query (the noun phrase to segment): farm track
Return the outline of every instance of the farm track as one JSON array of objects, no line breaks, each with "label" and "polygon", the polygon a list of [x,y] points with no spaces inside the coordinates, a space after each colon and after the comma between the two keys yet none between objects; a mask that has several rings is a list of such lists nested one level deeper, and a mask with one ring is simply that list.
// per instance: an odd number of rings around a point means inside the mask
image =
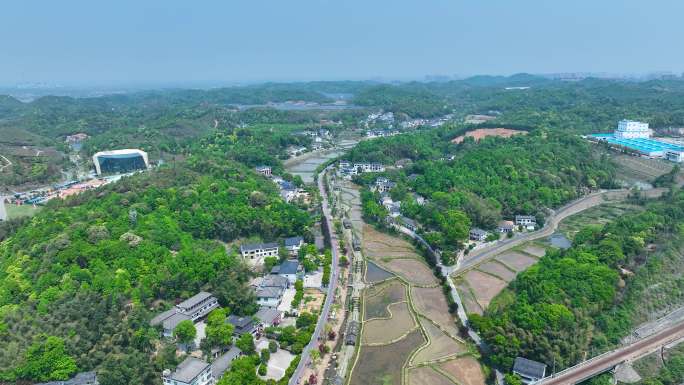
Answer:
[{"label": "farm track", "polygon": [[2,155],[0,155],[0,158],[3,158],[6,163],[5,165],[1,166],[0,167],[0,172],[4,171],[5,168],[12,166],[12,162],[9,159]]}]

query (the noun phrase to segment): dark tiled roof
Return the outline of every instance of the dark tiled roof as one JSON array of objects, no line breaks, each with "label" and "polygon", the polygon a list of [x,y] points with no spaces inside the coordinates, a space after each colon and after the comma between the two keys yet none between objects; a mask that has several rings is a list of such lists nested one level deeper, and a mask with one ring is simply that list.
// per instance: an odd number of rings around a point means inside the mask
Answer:
[{"label": "dark tiled roof", "polygon": [[173,380],[182,382],[189,383],[203,372],[210,364],[204,361],[194,357],[189,357],[184,360],[168,378]]},{"label": "dark tiled roof", "polygon": [[299,236],[295,237],[286,238],[284,242],[285,244],[285,246],[298,246],[303,241],[303,237]]},{"label": "dark tiled roof", "polygon": [[174,330],[179,323],[185,320],[189,320],[192,318],[191,317],[185,314],[181,313],[176,313],[171,316],[163,321],[162,324],[164,329],[169,330]]},{"label": "dark tiled roof", "polygon": [[278,269],[278,274],[296,274],[299,269],[299,262],[294,260],[286,260],[280,264],[279,271]]},{"label": "dark tiled roof", "polygon": [[277,275],[272,274],[264,277],[262,281],[259,286],[261,288],[270,287],[283,288],[281,289],[287,288],[289,282],[286,277],[284,277]]},{"label": "dark tiled roof", "polygon": [[212,374],[217,381],[230,367],[233,360],[237,358],[242,352],[238,347],[232,347],[229,351],[218,357],[211,365]]},{"label": "dark tiled roof", "polygon": [[544,377],[546,365],[542,363],[521,357],[516,357],[514,364],[513,371],[520,374],[530,378],[535,378],[539,379]]},{"label": "dark tiled roof", "polygon": [[281,312],[275,309],[264,307],[262,307],[255,315],[260,321],[266,324],[272,324],[274,320],[278,319],[281,315]]},{"label": "dark tiled roof", "polygon": [[234,315],[230,315],[226,321],[234,326],[235,328],[234,332],[238,334],[242,334],[250,332],[254,329],[254,323],[252,317],[244,316],[242,317]]},{"label": "dark tiled roof", "polygon": [[469,231],[470,235],[477,236],[483,236],[487,235],[487,231],[478,228],[474,228]]},{"label": "dark tiled roof", "polygon": [[257,289],[256,294],[257,298],[280,298],[282,295],[283,289],[279,287],[261,287]]},{"label": "dark tiled roof", "polygon": [[199,292],[199,293],[189,298],[177,305],[178,307],[185,308],[191,308],[195,306],[205,300],[213,296],[211,295],[213,294],[206,292]]},{"label": "dark tiled roof", "polygon": [[243,252],[246,251],[250,251],[262,249],[266,249],[277,248],[278,244],[273,242],[271,243],[263,243],[249,244],[245,244],[240,246],[240,250]]},{"label": "dark tiled roof", "polygon": [[173,308],[168,310],[161,313],[153,318],[150,322],[150,326],[155,326],[162,323],[165,320],[169,318],[173,315],[177,313],[177,308]]}]

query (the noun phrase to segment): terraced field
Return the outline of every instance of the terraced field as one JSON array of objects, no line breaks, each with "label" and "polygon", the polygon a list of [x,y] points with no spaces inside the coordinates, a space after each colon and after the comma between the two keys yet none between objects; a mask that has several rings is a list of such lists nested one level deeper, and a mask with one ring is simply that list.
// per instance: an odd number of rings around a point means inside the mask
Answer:
[{"label": "terraced field", "polygon": [[[448,375],[440,372],[439,365],[443,362],[469,356],[474,349],[469,347],[459,334],[459,330],[455,319],[448,311],[448,302],[432,271],[410,243],[401,238],[386,234],[365,225],[362,240],[363,250],[367,258],[365,280],[367,286],[363,293],[361,340],[351,373],[349,385],[370,385],[399,384],[422,385],[461,385]],[[467,371],[472,370],[469,362],[462,370]],[[395,358],[395,362],[389,362],[389,355]]]},{"label": "terraced field", "polygon": [[535,263],[545,252],[547,245],[532,242],[524,244],[517,248],[507,251],[480,265],[459,275],[454,277],[454,283],[460,295],[467,313],[483,314],[484,310],[488,308],[497,295],[506,288],[519,272],[523,271]]},{"label": "terraced field", "polygon": [[[550,245],[547,241],[541,239],[536,241],[529,242],[509,250],[505,251],[491,259],[480,264],[471,269],[454,276],[453,279],[467,313],[481,314],[494,302],[496,298],[520,272],[525,270],[535,263],[543,256]],[[573,239],[576,233],[582,228],[588,225],[600,225],[608,222],[626,213],[641,210],[639,206],[621,202],[609,201],[566,218],[559,224],[558,231],[563,234],[569,239]]]},{"label": "terraced field", "polygon": [[[347,385],[464,385],[439,367],[444,363],[468,357],[472,360],[459,361],[451,366],[464,364],[459,373],[471,373],[475,362],[477,370],[481,372],[479,362],[471,355],[476,349],[469,345],[460,335],[456,319],[449,313],[447,300],[432,270],[417,252],[411,243],[401,237],[381,232],[366,224],[360,223],[360,237],[362,244],[362,252],[366,262],[361,303],[361,335],[358,348],[349,369]],[[347,198],[352,212],[358,211],[357,192],[343,190],[342,199]],[[475,385],[484,385],[484,376],[480,376],[483,381]],[[354,222],[354,232],[358,228]]]}]

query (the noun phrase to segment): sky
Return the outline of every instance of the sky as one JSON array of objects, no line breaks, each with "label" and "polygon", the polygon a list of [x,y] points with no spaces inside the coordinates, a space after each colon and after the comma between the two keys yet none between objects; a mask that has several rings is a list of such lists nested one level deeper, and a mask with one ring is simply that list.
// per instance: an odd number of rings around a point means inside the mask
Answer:
[{"label": "sky", "polygon": [[105,1],[81,0],[3,0],[0,12],[0,85],[41,82],[77,85],[106,84],[291,81],[301,80],[382,79],[419,79],[427,75],[448,75],[582,72],[643,73],[657,71],[684,72],[684,22],[684,1],[678,0],[433,0],[221,0],[127,0]]}]

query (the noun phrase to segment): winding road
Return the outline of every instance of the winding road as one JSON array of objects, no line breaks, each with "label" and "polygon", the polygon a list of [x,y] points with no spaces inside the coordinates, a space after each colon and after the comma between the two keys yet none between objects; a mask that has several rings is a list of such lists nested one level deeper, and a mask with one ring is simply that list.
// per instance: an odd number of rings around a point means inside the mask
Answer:
[{"label": "winding road", "polygon": [[300,383],[301,377],[306,367],[310,360],[310,353],[312,349],[316,349],[320,337],[328,318],[331,306],[334,299],[335,290],[337,286],[339,271],[339,252],[338,247],[339,243],[335,234],[330,209],[328,206],[327,195],[323,180],[323,176],[328,170],[330,166],[319,173],[317,182],[319,191],[321,197],[323,217],[327,224],[327,230],[330,237],[332,256],[332,269],[330,282],[324,304],[318,319],[317,325],[309,343],[302,351],[300,361],[297,367],[289,381],[288,385],[295,385]]},{"label": "winding road", "polygon": [[[468,254],[467,258],[460,261],[451,273],[461,274],[485,262],[510,249],[530,241],[550,236],[555,232],[559,224],[568,217],[590,208],[594,207],[606,202],[606,200],[624,200],[629,194],[631,190],[623,189],[616,190],[603,190],[595,192],[575,200],[556,210],[548,217],[544,227],[539,230],[527,233],[521,233],[512,238],[497,242],[493,244],[480,249],[475,249]],[[661,188],[643,191],[642,193],[649,197],[658,197],[667,191],[667,189]]]}]

